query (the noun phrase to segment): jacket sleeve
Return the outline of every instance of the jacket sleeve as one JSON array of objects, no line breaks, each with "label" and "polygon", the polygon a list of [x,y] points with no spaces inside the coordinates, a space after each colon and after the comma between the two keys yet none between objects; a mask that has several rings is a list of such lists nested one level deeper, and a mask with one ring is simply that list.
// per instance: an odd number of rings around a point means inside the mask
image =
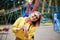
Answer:
[{"label": "jacket sleeve", "polygon": [[22,17],[21,17],[19,18],[18,18],[12,26],[12,32],[14,32],[15,34],[17,27],[18,29],[19,24],[21,21]]},{"label": "jacket sleeve", "polygon": [[30,28],[29,34],[29,38],[32,38],[33,37],[36,30],[36,27],[32,27],[34,28]]}]

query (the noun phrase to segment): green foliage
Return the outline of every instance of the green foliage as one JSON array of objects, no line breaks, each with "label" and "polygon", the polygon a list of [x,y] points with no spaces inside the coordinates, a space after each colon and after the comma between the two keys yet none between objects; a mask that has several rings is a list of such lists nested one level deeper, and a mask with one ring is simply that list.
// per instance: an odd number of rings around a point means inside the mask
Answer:
[{"label": "green foliage", "polygon": [[48,14],[43,14],[47,16],[47,18],[52,19],[52,13],[46,13]]}]

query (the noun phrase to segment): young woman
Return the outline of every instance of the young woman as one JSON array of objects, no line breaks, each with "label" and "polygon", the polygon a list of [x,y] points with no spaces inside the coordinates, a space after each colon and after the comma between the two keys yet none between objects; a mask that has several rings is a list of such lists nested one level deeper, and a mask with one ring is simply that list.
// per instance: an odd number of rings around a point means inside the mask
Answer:
[{"label": "young woman", "polygon": [[14,24],[12,26],[12,30],[16,37],[16,40],[32,40],[32,36],[33,36],[38,26],[39,27],[40,26],[41,16],[39,12],[35,11],[28,16],[30,17],[22,17],[18,18]]}]

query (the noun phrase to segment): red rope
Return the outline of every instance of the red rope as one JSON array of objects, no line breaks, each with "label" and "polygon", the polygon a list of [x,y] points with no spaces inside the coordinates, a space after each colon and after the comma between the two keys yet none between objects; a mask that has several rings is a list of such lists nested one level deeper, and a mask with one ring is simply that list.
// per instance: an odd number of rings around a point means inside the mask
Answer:
[{"label": "red rope", "polygon": [[[33,8],[32,11],[33,12],[36,10],[39,4],[39,0],[36,0]],[[28,4],[28,8],[26,9],[26,13],[31,10],[30,8],[30,4]]]},{"label": "red rope", "polygon": [[36,0],[33,8],[32,11],[33,13],[35,11],[39,4],[39,0]]}]

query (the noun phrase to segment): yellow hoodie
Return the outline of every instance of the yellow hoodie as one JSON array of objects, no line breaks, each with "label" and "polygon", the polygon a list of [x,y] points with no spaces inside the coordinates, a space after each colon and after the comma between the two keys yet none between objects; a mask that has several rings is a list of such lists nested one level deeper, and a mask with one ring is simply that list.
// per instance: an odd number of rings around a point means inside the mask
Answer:
[{"label": "yellow hoodie", "polygon": [[[19,18],[18,18],[14,24],[12,26],[12,30],[16,37],[21,38],[23,40],[31,40],[33,35],[34,35],[34,34],[36,30],[36,26],[35,28],[32,24],[31,26],[29,25],[32,23],[27,22],[29,23],[26,23],[25,22],[25,21],[27,17],[21,17]],[[28,38],[26,38],[25,34],[26,32],[22,30],[21,30],[17,32],[16,30],[17,28],[21,28],[21,26],[25,23],[26,26],[29,28],[28,34]],[[30,26],[30,28],[28,27]]]}]

